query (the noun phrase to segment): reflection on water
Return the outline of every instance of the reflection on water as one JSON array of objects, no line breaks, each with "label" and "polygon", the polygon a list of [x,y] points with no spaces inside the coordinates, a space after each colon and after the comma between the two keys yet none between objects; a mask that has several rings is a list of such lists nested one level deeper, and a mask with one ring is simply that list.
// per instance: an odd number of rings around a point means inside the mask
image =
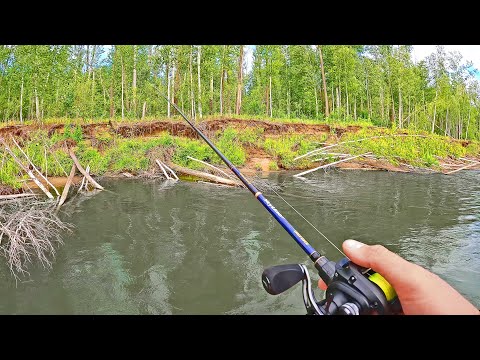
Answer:
[{"label": "reflection on water", "polygon": [[[0,270],[0,313],[7,314],[305,314],[299,285],[278,296],[271,296],[264,291],[260,279],[263,269],[269,265],[300,262],[306,264],[317,279],[308,258],[284,230],[247,191],[201,183],[127,180],[105,180],[101,183],[110,190],[87,197],[77,197],[66,206],[62,215],[66,220],[75,224],[74,233],[66,238],[50,271],[33,267],[29,278],[16,285],[3,261]],[[293,178],[291,173],[271,174],[266,181],[276,186],[277,191],[339,247],[346,238],[353,238],[370,244],[381,243],[406,258],[428,268],[449,282],[480,308],[480,172],[465,172],[450,176],[434,174],[423,175],[375,172],[333,171],[328,173],[311,174],[307,180]],[[341,255],[267,188],[260,188],[273,204],[316,249],[334,260],[339,260]]]}]

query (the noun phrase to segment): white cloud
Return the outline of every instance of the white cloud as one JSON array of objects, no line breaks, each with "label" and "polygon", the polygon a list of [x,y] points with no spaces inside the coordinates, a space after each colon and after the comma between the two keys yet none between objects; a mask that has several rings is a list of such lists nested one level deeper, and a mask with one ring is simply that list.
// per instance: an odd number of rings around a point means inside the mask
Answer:
[{"label": "white cloud", "polygon": [[[475,68],[480,70],[480,45],[443,45],[446,51],[446,52],[457,51],[461,54],[463,58],[463,62],[469,61],[473,62]],[[413,45],[412,57],[414,62],[421,61],[435,51],[436,45]]]}]

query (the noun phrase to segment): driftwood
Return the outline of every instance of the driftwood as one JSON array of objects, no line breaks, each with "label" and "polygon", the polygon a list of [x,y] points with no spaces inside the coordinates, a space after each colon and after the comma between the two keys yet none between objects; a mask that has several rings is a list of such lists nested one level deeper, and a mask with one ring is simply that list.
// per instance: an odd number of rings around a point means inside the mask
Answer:
[{"label": "driftwood", "polygon": [[[40,176],[42,178],[43,178],[50,187],[53,188],[57,195],[57,196],[61,196],[60,195],[58,191],[54,185],[47,179],[47,177],[42,174],[37,168],[15,140],[13,136],[11,136],[12,141],[13,141],[22,154],[24,155],[28,162],[33,168]],[[45,151],[45,157],[46,155],[46,149]]]},{"label": "driftwood", "polygon": [[170,164],[170,167],[176,171],[179,172],[189,175],[208,180],[214,182],[227,185],[234,186],[241,186],[240,182],[229,179],[227,179],[210,174],[199,171],[186,168],[173,164]]},{"label": "driftwood", "polygon": [[167,179],[171,179],[171,178],[166,171],[162,164],[159,160],[155,160],[157,164],[163,172],[166,178]]},{"label": "driftwood", "polygon": [[469,164],[461,167],[457,169],[450,171],[444,174],[446,174],[446,175],[454,173],[464,169],[472,167],[476,165],[479,165],[480,163],[480,162],[477,162],[473,163],[473,162]]},{"label": "driftwood", "polygon": [[76,168],[75,164],[73,164],[70,173],[67,179],[67,181],[62,193],[61,197],[57,206],[57,210],[62,206],[65,201],[68,194],[69,189],[74,177]]},{"label": "driftwood", "polygon": [[[80,192],[84,186],[85,184],[85,190],[88,190],[88,181],[84,175],[82,178],[82,180],[80,186],[77,192],[77,193],[81,193]],[[87,165],[86,170],[85,170],[89,175],[89,165]]]},{"label": "driftwood", "polygon": [[86,179],[92,183],[95,188],[102,190],[104,190],[104,188],[93,179],[83,168],[80,164],[77,158],[74,153],[70,148],[69,150],[69,154],[79,171],[84,175]]},{"label": "driftwood", "polygon": [[212,168],[221,173],[227,177],[231,179],[233,179],[232,175],[228,174],[222,170],[218,168],[213,165],[195,158],[188,156],[186,157],[192,160],[203,164],[208,166]]},{"label": "driftwood", "polygon": [[162,163],[165,168],[171,172],[175,179],[175,180],[179,180],[178,176],[177,176],[173,170],[166,165],[167,164]]},{"label": "driftwood", "polygon": [[366,153],[364,154],[358,155],[348,158],[344,159],[334,162],[311,169],[301,173],[293,175],[296,177],[300,177],[304,175],[317,170],[326,168],[339,163],[347,161],[369,154],[370,153]]},{"label": "driftwood", "polygon": [[4,140],[3,138],[0,138],[0,140],[5,147],[5,149],[12,157],[15,161],[21,168],[35,183],[47,196],[48,198],[53,199],[55,198],[53,196],[44,186],[35,176],[32,171],[25,166],[16,156],[11,150],[8,145]]},{"label": "driftwood", "polygon": [[358,142],[366,140],[374,139],[378,138],[395,137],[421,137],[425,138],[427,136],[423,135],[411,135],[400,134],[396,135],[390,135],[374,136],[372,137],[346,141],[335,144],[330,145],[317,149],[313,150],[295,158],[293,159],[296,160],[306,157],[319,152],[322,152],[327,149],[341,145],[348,143]]},{"label": "driftwood", "polygon": [[37,196],[36,194],[30,193],[20,193],[20,194],[2,195],[0,195],[0,200],[14,199],[22,197],[26,197]]}]

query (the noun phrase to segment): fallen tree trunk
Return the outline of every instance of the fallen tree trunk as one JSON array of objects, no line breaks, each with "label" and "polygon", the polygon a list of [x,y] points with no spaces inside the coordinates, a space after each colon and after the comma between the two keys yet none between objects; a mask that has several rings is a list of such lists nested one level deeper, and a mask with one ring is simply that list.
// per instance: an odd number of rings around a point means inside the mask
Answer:
[{"label": "fallen tree trunk", "polygon": [[65,201],[68,194],[69,189],[74,177],[76,168],[75,164],[73,165],[72,166],[71,171],[69,175],[65,186],[62,193],[61,197],[57,206],[57,210],[60,208]]},{"label": "fallen tree trunk", "polygon": [[233,178],[232,175],[230,175],[226,173],[222,170],[218,168],[213,165],[198,159],[188,156],[186,157],[192,160],[203,164],[208,166],[221,173],[227,177],[232,179]]},{"label": "fallen tree trunk", "polygon": [[46,194],[48,198],[53,199],[54,199],[53,195],[49,192],[39,180],[35,176],[32,171],[25,166],[16,156],[11,150],[7,143],[5,142],[3,138],[0,138],[0,140],[4,146],[6,151],[10,154],[16,163],[20,166],[22,170],[26,172],[28,175],[42,191]]},{"label": "fallen tree trunk", "polygon": [[29,163],[33,168],[40,176],[40,177],[44,179],[49,186],[56,192],[57,196],[61,196],[60,195],[58,191],[54,185],[48,180],[46,176],[43,175],[33,163],[27,155],[22,149],[19,145],[15,140],[13,136],[11,136],[12,141],[14,142],[17,147],[27,160]]},{"label": "fallen tree trunk", "polygon": [[164,174],[167,180],[171,178],[166,171],[161,162],[157,159],[158,160],[155,160],[157,164]]},{"label": "fallen tree trunk", "polygon": [[85,170],[80,164],[74,153],[70,148],[69,150],[69,154],[79,171],[84,175],[86,179],[92,183],[97,189],[104,190],[104,188],[93,179]]},{"label": "fallen tree trunk", "polygon": [[454,170],[450,171],[444,174],[446,174],[446,175],[454,173],[464,169],[466,169],[480,164],[480,162],[474,162],[476,163],[471,163],[469,164]]},{"label": "fallen tree trunk", "polygon": [[301,173],[293,175],[296,177],[300,177],[304,175],[317,170],[326,168],[339,163],[347,161],[369,154],[370,153],[366,153],[364,154],[358,155],[348,158],[344,159],[334,162],[311,169]]},{"label": "fallen tree trunk", "polygon": [[223,184],[233,186],[242,186],[242,184],[238,181],[227,179],[210,174],[199,171],[186,168],[170,163],[169,166],[176,171],[203,179],[209,180],[209,181]]}]

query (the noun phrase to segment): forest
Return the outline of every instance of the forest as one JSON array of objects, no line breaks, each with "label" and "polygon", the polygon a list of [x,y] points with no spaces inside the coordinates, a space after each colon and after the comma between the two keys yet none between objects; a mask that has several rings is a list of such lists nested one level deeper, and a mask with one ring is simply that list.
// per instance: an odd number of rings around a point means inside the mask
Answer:
[{"label": "forest", "polygon": [[[374,125],[399,129],[404,128],[449,136],[458,139],[480,139],[480,88],[471,63],[463,61],[461,54],[447,51],[441,46],[424,60],[416,63],[412,56],[412,45],[399,45],[165,45],[1,45],[0,50],[0,123],[46,122],[52,119],[141,119],[170,118],[178,115],[160,94],[164,94],[195,120],[216,116],[230,116],[267,119],[309,119],[321,122],[369,122]],[[251,64],[247,68],[246,53],[251,52]]]}]

